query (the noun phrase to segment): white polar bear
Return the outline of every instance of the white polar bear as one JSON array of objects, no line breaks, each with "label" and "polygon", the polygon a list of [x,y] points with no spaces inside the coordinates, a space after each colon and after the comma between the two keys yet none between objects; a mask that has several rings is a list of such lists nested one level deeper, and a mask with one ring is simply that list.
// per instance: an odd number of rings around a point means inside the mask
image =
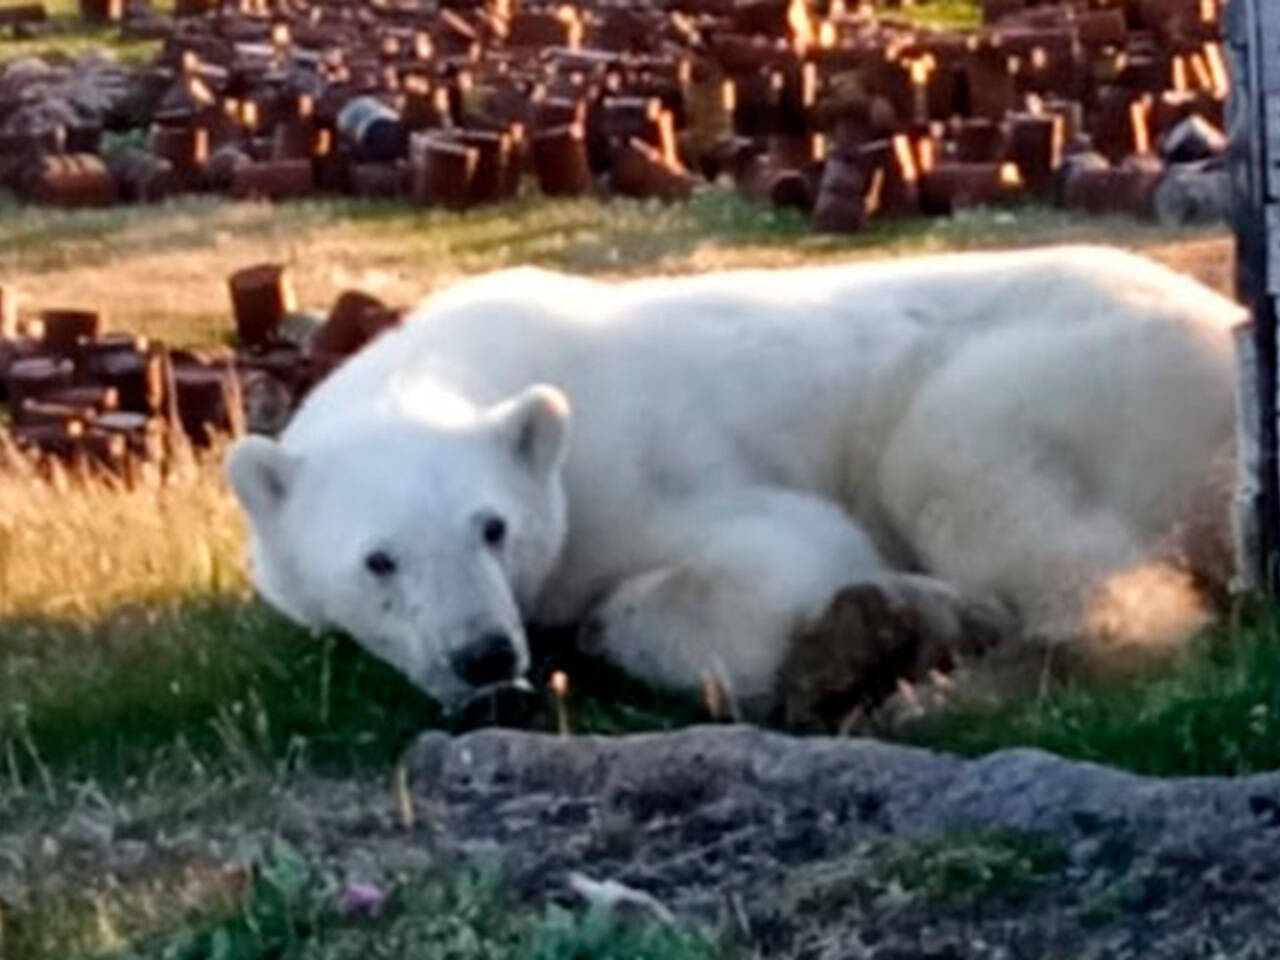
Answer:
[{"label": "white polar bear", "polygon": [[228,477],[250,520],[253,577],[266,599],[304,625],[342,628],[448,707],[523,673],[529,664],[523,624],[588,622],[583,643],[643,679],[665,688],[696,689],[712,671],[753,714],[772,706],[788,640],[846,584],[879,584],[944,621],[947,606],[982,597],[1013,612],[1023,634],[1056,639],[1102,630],[1119,635],[1189,631],[1200,614],[1189,576],[1228,575],[1234,412],[1232,329],[1245,315],[1240,306],[1153,262],[1112,248],[1062,247],[1021,252],[950,255],[860,265],[729,272],[612,284],[522,268],[467,280],[429,299],[403,329],[384,335],[317,388],[278,441],[248,436],[229,452]]}]

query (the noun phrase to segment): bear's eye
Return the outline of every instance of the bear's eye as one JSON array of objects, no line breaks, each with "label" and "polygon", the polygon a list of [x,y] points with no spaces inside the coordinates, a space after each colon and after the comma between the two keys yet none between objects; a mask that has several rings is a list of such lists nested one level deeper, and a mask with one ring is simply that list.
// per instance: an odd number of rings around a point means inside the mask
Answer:
[{"label": "bear's eye", "polygon": [[365,565],[369,572],[379,577],[385,577],[395,572],[396,568],[396,561],[384,551],[376,551],[369,554],[365,559]]},{"label": "bear's eye", "polygon": [[505,541],[507,530],[505,521],[501,517],[491,516],[484,521],[482,528],[482,537],[486,545],[492,548],[500,548]]}]

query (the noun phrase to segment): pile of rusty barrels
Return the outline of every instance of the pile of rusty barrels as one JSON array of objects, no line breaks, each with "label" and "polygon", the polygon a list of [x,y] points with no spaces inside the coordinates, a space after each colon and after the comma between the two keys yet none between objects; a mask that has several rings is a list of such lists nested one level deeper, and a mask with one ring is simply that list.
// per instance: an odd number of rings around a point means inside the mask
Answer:
[{"label": "pile of rusty barrels", "polygon": [[19,312],[14,289],[0,287],[0,403],[8,412],[6,448],[38,464],[54,464],[90,472],[109,472],[131,483],[145,476],[163,475],[178,454],[210,447],[220,439],[249,430],[273,435],[282,429],[299,402],[315,384],[376,335],[400,322],[403,313],[358,290],[340,295],[326,318],[300,312],[287,269],[277,264],[261,264],[235,272],[228,283],[236,324],[236,349],[201,351],[171,348],[141,336],[109,330],[104,312],[90,310],[56,309]]},{"label": "pile of rusty barrels", "polygon": [[1219,0],[985,0],[981,27],[942,30],[917,27],[892,8],[856,0],[593,0],[555,5],[523,0],[180,0],[173,18],[159,18],[142,4],[124,5],[125,29],[164,35],[161,52],[135,78],[147,125],[133,147],[107,149],[100,128],[32,129],[0,134],[0,165],[11,185],[37,202],[71,205],[142,202],[192,190],[277,200],[334,192],[453,209],[500,201],[516,194],[527,174],[543,194],[684,198],[700,183],[728,178],[750,197],[807,211],[822,229],[853,230],[877,215],[946,212],[1033,198],[1086,210],[1152,213],[1158,188],[1176,166],[1179,178],[1216,172],[1227,83],[1218,36]]}]

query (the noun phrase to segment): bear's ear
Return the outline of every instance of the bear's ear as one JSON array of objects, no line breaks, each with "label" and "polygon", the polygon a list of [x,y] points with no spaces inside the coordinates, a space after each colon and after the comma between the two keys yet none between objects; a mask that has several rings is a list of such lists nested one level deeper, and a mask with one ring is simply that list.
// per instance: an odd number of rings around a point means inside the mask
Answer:
[{"label": "bear's ear", "polygon": [[500,440],[517,459],[537,475],[546,475],[558,468],[563,461],[567,448],[570,407],[567,396],[560,389],[550,385],[538,384],[528,388],[516,396],[498,404],[489,411],[489,418]]},{"label": "bear's ear", "polygon": [[259,435],[247,435],[238,440],[230,449],[226,463],[226,474],[231,487],[245,509],[254,520],[264,520],[273,516],[287,495],[296,467],[295,459],[276,441]]}]

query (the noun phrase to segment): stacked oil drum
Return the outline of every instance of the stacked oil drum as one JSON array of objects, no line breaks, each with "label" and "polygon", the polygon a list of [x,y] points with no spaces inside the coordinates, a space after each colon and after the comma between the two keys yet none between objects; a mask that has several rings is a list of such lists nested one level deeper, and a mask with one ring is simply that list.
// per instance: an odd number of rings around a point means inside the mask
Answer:
[{"label": "stacked oil drum", "polygon": [[8,446],[41,462],[57,462],[81,471],[114,473],[128,482],[168,469],[177,453],[211,446],[220,437],[236,435],[247,429],[267,434],[278,433],[310,388],[376,335],[399,323],[403,313],[360,291],[343,292],[326,317],[299,311],[287,270],[278,264],[261,264],[238,271],[227,281],[236,325],[236,349],[199,351],[173,349],[132,334],[109,331],[105,315],[97,311],[61,309],[18,311],[13,289],[0,287],[0,402],[9,410]]},{"label": "stacked oil drum", "polygon": [[[140,4],[90,4],[89,16],[121,19],[125,33],[165,37],[156,62],[137,70],[128,110],[101,123],[9,130],[0,101],[0,167],[11,185],[36,202],[67,205],[143,202],[191,190],[279,200],[333,192],[455,209],[511,198],[526,179],[545,195],[617,194],[678,200],[706,181],[728,177],[751,197],[804,210],[824,229],[853,230],[875,216],[950,211],[1031,197],[1088,210],[1162,214],[1177,221],[1214,214],[1226,79],[1218,38],[1218,0],[986,0],[980,29],[926,30],[911,26],[893,10],[842,0],[602,0],[556,5],[519,0],[179,0],[175,18],[159,17]],[[102,133],[113,125],[136,124],[130,147]]]},{"label": "stacked oil drum", "polygon": [[236,365],[247,430],[271,435],[280,431],[309,390],[374,337],[400,324],[405,313],[358,289],[341,292],[325,316],[299,310],[296,295],[287,270],[279,264],[262,264],[244,268],[231,276],[228,283],[235,318],[236,338]]},{"label": "stacked oil drum", "polygon": [[88,310],[43,310],[25,318],[19,316],[12,301],[12,291],[5,288],[0,336],[0,398],[9,410],[9,437],[18,450],[57,459],[75,467],[108,470],[131,480],[147,465],[160,466],[169,457],[176,434],[199,446],[208,446],[218,434],[239,432],[243,413],[230,358],[171,349],[132,334],[110,332],[104,313]]}]

